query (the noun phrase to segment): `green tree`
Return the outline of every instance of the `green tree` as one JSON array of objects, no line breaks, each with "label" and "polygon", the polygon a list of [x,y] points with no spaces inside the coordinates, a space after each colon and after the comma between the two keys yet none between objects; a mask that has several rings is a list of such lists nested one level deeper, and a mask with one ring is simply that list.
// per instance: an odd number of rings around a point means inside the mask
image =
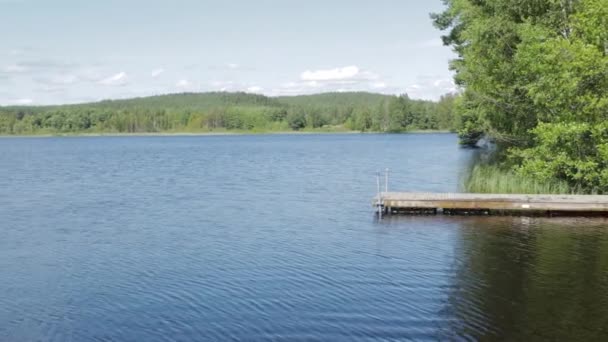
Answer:
[{"label": "green tree", "polygon": [[[331,125],[338,129],[343,126],[356,130],[375,131],[388,131],[391,124],[395,131],[405,130],[411,118],[422,118],[421,122],[435,122],[437,104],[430,101],[417,101],[379,94],[354,92],[350,93],[333,93],[272,98],[261,95],[238,93],[227,93],[175,94],[133,99],[106,101],[73,105],[26,107],[0,107],[0,134],[14,134],[108,132],[130,133],[137,132],[203,132],[217,130],[299,130],[305,128],[316,129]],[[392,99],[415,104],[406,111],[402,110],[402,104],[389,116],[389,104]]]},{"label": "green tree", "polygon": [[410,101],[408,96],[405,94],[400,96],[392,97],[388,105],[388,125],[387,130],[391,132],[398,132],[406,130],[412,122],[412,114],[410,110]]},{"label": "green tree", "polygon": [[306,117],[303,111],[301,110],[293,110],[288,113],[287,117],[287,121],[289,125],[290,128],[294,130],[299,130],[305,127],[306,127]]},{"label": "green tree", "polygon": [[[608,119],[608,0],[501,0],[487,1],[465,0],[445,0],[446,11],[432,15],[436,27],[449,32],[443,37],[444,43],[454,47],[458,57],[451,65],[456,74],[455,81],[466,90],[458,107],[459,131],[463,144],[472,145],[485,134],[503,147],[500,151],[509,151],[513,168],[526,175],[543,179],[549,177],[567,181],[574,187],[581,187],[589,191],[608,191],[608,179],[602,177],[604,133],[603,123]],[[589,146],[575,148],[583,143]]]}]

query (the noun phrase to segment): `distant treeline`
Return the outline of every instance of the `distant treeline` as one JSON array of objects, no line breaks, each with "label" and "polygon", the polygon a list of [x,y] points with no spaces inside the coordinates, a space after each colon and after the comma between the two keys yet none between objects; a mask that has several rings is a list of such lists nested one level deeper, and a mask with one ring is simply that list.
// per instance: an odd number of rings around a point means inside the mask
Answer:
[{"label": "distant treeline", "polygon": [[279,131],[318,130],[337,131],[342,130],[388,132],[401,132],[413,130],[452,130],[458,126],[458,118],[454,116],[453,108],[455,95],[446,95],[437,102],[410,99],[407,95],[393,96],[361,92],[275,97],[243,93],[184,93],[123,100],[109,100],[93,103],[53,106],[34,106],[0,107],[0,134],[8,135],[101,133],[140,133],[238,131],[266,132]]}]

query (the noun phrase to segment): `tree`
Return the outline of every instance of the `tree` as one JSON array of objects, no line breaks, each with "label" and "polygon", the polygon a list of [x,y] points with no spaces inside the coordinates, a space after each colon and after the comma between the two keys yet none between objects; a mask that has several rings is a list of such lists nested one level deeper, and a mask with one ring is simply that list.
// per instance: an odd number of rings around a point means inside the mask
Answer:
[{"label": "tree", "polygon": [[[602,164],[603,129],[599,129],[608,118],[608,0],[503,0],[487,1],[465,0],[445,0],[446,11],[432,15],[436,27],[449,32],[443,37],[444,43],[454,47],[458,57],[451,65],[456,74],[456,82],[466,89],[459,107],[460,125],[459,133],[464,143],[471,145],[485,134],[511,154],[510,160],[516,170],[532,177],[544,178],[551,177],[568,181],[573,186],[608,190],[608,179],[592,176]],[[577,148],[576,153],[568,143],[556,143],[556,133],[578,141],[570,141],[576,144],[585,143],[592,145],[587,148]]]},{"label": "tree", "polygon": [[412,121],[412,116],[410,110],[410,101],[408,96],[409,95],[405,94],[400,96],[392,97],[388,105],[388,126],[387,130],[391,132],[397,132],[404,131],[411,125]]},{"label": "tree", "polygon": [[293,110],[288,113],[287,117],[287,121],[289,125],[290,128],[294,130],[299,130],[305,127],[306,127],[306,117],[303,111],[301,110]]},{"label": "tree", "polygon": [[[350,93],[334,93],[276,98],[240,93],[226,93],[176,94],[133,99],[106,101],[65,106],[15,107],[0,107],[0,134],[72,133],[93,132],[147,132],[182,131],[191,132],[217,130],[252,130],[256,131],[298,130],[305,128],[317,129],[328,125],[343,126],[358,130],[387,131],[390,123],[395,131],[401,131],[409,124],[410,118],[421,117],[424,122],[433,122],[437,105],[430,101],[418,101],[379,94],[354,92]],[[391,117],[389,113],[389,103],[393,98],[399,102]],[[417,104],[406,111],[402,111],[403,102]]]}]

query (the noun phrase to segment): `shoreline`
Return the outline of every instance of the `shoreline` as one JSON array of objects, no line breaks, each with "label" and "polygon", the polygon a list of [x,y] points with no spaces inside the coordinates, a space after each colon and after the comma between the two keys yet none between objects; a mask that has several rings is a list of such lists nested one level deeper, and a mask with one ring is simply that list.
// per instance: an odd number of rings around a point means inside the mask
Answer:
[{"label": "shoreline", "polygon": [[384,134],[388,135],[395,134],[450,134],[454,132],[443,130],[414,130],[403,132],[373,132],[351,131],[287,131],[265,132],[230,131],[220,132],[151,132],[129,133],[69,133],[47,134],[4,135],[0,135],[0,139],[5,138],[38,138],[81,137],[147,137],[196,136],[234,136],[257,135],[328,135],[333,134],[338,135],[361,134]]}]

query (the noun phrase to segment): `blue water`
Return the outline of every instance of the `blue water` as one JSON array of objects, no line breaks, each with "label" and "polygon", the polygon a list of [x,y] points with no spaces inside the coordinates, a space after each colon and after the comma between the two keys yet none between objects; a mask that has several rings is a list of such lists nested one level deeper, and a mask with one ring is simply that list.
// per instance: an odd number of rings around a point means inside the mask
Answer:
[{"label": "blue water", "polygon": [[391,168],[390,187],[395,190],[458,191],[461,176],[474,158],[475,151],[458,148],[456,136],[447,134],[409,135],[306,135],[151,137],[16,138],[0,139],[0,341],[105,341],[314,340],[332,341],[429,339],[595,340],[608,338],[608,224],[605,220],[500,218],[394,217],[377,223],[370,204],[376,189],[375,170]]}]

